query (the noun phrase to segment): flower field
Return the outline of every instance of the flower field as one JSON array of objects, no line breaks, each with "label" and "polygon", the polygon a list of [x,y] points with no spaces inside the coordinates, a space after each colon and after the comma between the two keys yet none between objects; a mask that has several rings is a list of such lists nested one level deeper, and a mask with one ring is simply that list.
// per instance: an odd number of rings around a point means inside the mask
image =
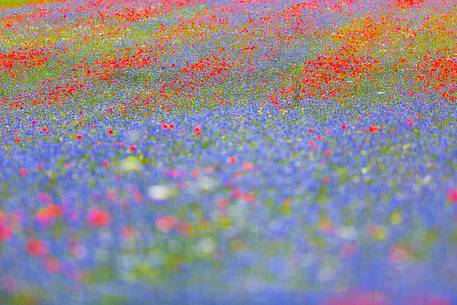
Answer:
[{"label": "flower field", "polygon": [[453,0],[211,0],[109,0],[29,1],[0,0],[0,305],[138,305],[226,305],[230,304],[263,305],[457,305],[457,2]]}]

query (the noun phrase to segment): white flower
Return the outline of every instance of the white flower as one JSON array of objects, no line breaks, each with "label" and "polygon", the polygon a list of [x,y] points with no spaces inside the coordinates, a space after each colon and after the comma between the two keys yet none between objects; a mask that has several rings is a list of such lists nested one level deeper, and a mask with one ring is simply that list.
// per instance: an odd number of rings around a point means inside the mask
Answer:
[{"label": "white flower", "polygon": [[148,191],[148,195],[151,199],[156,200],[165,200],[170,198],[176,195],[177,191],[173,186],[161,185],[153,185],[149,187]]},{"label": "white flower", "polygon": [[197,246],[199,251],[205,254],[213,253],[215,250],[216,246],[215,241],[209,238],[206,238],[199,241],[198,246]]}]

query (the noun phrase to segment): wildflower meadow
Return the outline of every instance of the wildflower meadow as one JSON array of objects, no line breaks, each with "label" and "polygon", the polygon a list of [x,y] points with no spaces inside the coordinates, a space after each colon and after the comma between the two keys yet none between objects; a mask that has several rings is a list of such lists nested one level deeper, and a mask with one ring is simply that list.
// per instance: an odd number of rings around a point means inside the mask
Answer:
[{"label": "wildflower meadow", "polygon": [[0,305],[457,305],[457,0],[123,0],[0,0]]}]

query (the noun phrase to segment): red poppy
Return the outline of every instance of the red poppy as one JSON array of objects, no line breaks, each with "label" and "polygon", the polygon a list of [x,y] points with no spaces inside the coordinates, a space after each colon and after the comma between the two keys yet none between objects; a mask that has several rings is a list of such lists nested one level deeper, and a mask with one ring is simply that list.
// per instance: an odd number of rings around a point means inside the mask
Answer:
[{"label": "red poppy", "polygon": [[229,157],[228,156],[227,161],[228,163],[233,164],[237,162],[237,158],[233,156]]},{"label": "red poppy", "polygon": [[48,205],[42,208],[35,214],[35,218],[41,223],[44,224],[48,224],[50,223],[57,218],[61,216],[62,216],[62,212],[61,208],[57,205],[53,204],[48,204]]},{"label": "red poppy", "polygon": [[432,295],[423,295],[421,296],[416,296],[412,297],[409,301],[408,304],[421,305],[451,305],[452,303],[450,300],[443,297]]},{"label": "red poppy", "polygon": [[102,209],[96,208],[91,208],[88,214],[87,219],[89,226],[94,227],[104,227],[108,226],[111,222],[112,219],[110,214],[106,211]]},{"label": "red poppy", "polygon": [[46,258],[44,263],[45,267],[46,270],[51,273],[58,273],[61,269],[61,264],[57,258],[51,256]]},{"label": "red poppy", "polygon": [[376,292],[356,292],[350,293],[343,294],[339,296],[332,297],[321,304],[325,305],[387,305],[391,303],[388,300],[382,293]]},{"label": "red poppy", "polygon": [[249,162],[245,162],[244,164],[243,162],[243,165],[242,169],[246,171],[249,170],[254,169],[254,167],[253,163]]},{"label": "red poppy", "polygon": [[201,136],[202,135],[202,131],[200,127],[196,126],[198,127],[194,127],[194,132],[197,136]]},{"label": "red poppy", "polygon": [[457,204],[457,188],[452,188],[448,190],[447,198],[450,203]]},{"label": "red poppy", "polygon": [[176,217],[168,215],[167,216],[163,216],[156,219],[155,224],[156,228],[161,231],[163,232],[167,232],[173,229],[178,225],[178,221]]},{"label": "red poppy", "polygon": [[2,242],[6,241],[10,239],[12,235],[12,231],[10,227],[5,223],[0,222],[0,242]]},{"label": "red poppy", "polygon": [[123,238],[128,239],[132,239],[135,235],[135,228],[134,228],[130,226],[124,226],[121,230],[121,234]]},{"label": "red poppy", "polygon": [[374,126],[369,126],[369,129],[370,133],[375,133],[380,132],[380,127],[376,126],[372,125]]},{"label": "red poppy", "polygon": [[48,248],[44,242],[38,239],[29,239],[27,242],[26,247],[27,253],[32,256],[39,257],[40,257],[44,256],[48,254]]},{"label": "red poppy", "polygon": [[349,258],[353,256],[357,250],[357,246],[355,244],[352,243],[343,245],[340,251],[340,255],[344,257]]},{"label": "red poppy", "polygon": [[226,199],[221,199],[217,201],[217,205],[219,207],[217,208],[224,209],[229,205],[229,201]]},{"label": "red poppy", "polygon": [[21,177],[25,177],[27,175],[28,171],[26,168],[22,167],[19,169],[19,174]]}]

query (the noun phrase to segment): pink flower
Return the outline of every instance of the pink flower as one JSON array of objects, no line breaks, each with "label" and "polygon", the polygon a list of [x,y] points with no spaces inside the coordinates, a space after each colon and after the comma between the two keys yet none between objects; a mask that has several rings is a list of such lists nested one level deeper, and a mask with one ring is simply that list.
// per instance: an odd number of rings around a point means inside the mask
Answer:
[{"label": "pink flower", "polygon": [[47,203],[51,201],[51,199],[50,195],[44,192],[40,192],[38,196],[41,202],[42,201],[43,203]]}]

